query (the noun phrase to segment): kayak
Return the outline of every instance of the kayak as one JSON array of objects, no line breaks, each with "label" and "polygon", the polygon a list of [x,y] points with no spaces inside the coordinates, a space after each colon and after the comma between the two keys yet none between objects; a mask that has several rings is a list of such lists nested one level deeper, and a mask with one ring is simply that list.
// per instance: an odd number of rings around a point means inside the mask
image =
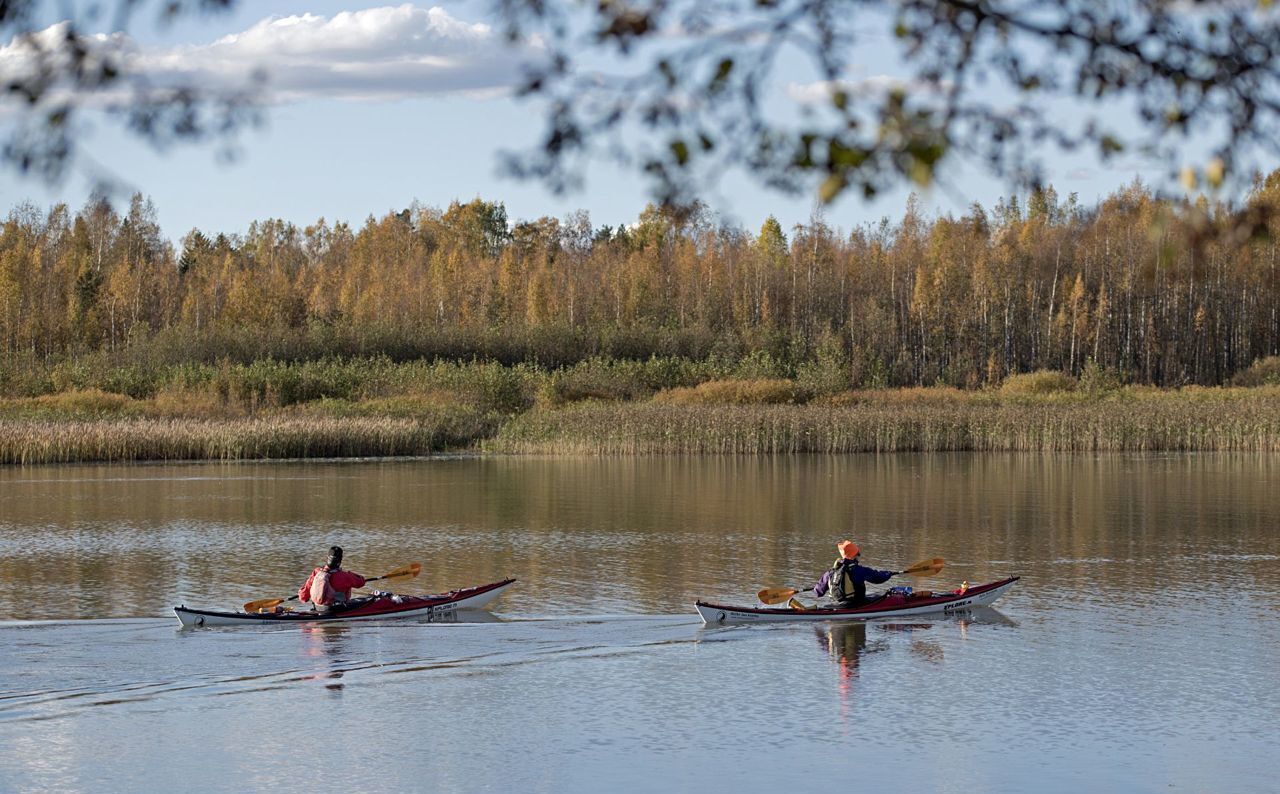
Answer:
[{"label": "kayak", "polygon": [[949,613],[974,607],[989,606],[1021,578],[1016,576],[986,584],[971,586],[963,592],[946,591],[905,595],[891,591],[857,607],[847,608],[817,607],[801,610],[790,608],[729,606],[700,601],[694,605],[705,624],[808,621],[861,620],[933,613]]},{"label": "kayak", "polygon": [[459,610],[479,609],[485,606],[517,580],[506,579],[499,582],[432,595],[418,596],[388,594],[378,596],[347,610],[329,614],[319,614],[309,609],[274,612],[254,613],[193,609],[184,605],[173,608],[182,626],[189,627],[276,624],[310,624],[360,620],[395,618],[423,618],[433,621],[450,621]]}]

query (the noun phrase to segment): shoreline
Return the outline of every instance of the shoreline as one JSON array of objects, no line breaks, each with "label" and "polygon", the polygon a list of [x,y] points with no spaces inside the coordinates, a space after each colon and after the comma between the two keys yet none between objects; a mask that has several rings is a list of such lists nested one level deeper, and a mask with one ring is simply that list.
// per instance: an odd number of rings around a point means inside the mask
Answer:
[{"label": "shoreline", "polygon": [[1137,390],[1094,399],[1073,395],[1018,397],[924,389],[845,394],[842,400],[807,404],[677,404],[654,401],[582,401],[509,413],[481,412],[465,405],[413,415],[324,415],[299,411],[250,416],[158,416],[142,414],[89,416],[0,416],[0,466],[94,463],[389,460],[500,455],[583,455],[587,456],[841,454],[893,452],[1280,452],[1280,388],[1251,389]]}]

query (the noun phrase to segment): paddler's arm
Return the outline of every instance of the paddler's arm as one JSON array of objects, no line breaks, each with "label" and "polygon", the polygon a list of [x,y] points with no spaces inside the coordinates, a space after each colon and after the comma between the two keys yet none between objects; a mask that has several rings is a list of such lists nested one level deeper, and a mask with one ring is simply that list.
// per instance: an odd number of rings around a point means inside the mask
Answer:
[{"label": "paddler's arm", "polygon": [[310,603],[310,591],[313,579],[315,575],[315,570],[308,577],[306,581],[298,591],[298,601],[305,603]]},{"label": "paddler's arm", "polygon": [[873,569],[868,567],[859,565],[859,572],[865,581],[875,584],[880,584],[886,582],[895,575],[895,572],[884,570]]}]

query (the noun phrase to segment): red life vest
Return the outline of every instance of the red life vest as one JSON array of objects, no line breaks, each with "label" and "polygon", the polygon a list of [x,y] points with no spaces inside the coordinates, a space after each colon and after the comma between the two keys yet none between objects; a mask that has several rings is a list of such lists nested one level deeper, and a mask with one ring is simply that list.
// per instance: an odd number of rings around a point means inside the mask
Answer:
[{"label": "red life vest", "polygon": [[310,593],[310,601],[316,605],[327,606],[334,604],[337,593],[330,583],[331,572],[326,565],[313,571]]}]

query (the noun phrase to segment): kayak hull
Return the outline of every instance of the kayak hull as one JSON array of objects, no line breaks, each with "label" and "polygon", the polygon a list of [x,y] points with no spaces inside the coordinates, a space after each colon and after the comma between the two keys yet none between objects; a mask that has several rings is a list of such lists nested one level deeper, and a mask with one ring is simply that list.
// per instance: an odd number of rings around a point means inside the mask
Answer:
[{"label": "kayak hull", "polygon": [[1020,577],[1011,577],[995,582],[969,587],[965,593],[938,593],[930,597],[888,595],[864,605],[848,609],[828,608],[814,608],[801,611],[789,608],[764,608],[729,606],[700,601],[694,605],[705,624],[817,621],[850,621],[951,612],[990,605],[1017,582]]},{"label": "kayak hull", "polygon": [[257,614],[211,610],[192,609],[182,606],[174,607],[174,612],[183,627],[199,627],[253,625],[285,625],[411,618],[442,621],[451,620],[459,610],[482,609],[514,583],[516,579],[507,579],[499,582],[451,591],[447,593],[425,596],[392,595],[380,597],[351,609],[332,614],[319,614],[310,610]]}]

